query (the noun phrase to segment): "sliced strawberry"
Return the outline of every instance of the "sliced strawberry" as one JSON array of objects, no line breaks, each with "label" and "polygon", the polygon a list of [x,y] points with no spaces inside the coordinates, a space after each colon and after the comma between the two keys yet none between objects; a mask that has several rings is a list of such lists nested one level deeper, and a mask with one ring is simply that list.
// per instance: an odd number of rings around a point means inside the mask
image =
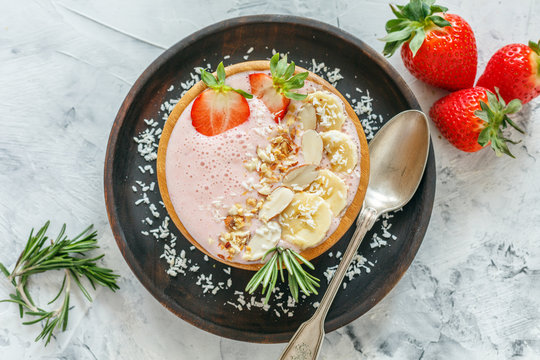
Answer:
[{"label": "sliced strawberry", "polygon": [[199,133],[208,136],[214,136],[222,133],[243,123],[248,120],[250,113],[249,105],[245,98],[241,95],[233,91],[224,92],[211,89],[207,89],[200,94],[194,102],[191,111],[192,124]]},{"label": "sliced strawberry", "polygon": [[274,120],[278,123],[286,114],[290,99],[280,94],[274,86],[273,79],[269,75],[262,73],[249,74],[249,79],[251,87],[251,93],[255,96],[263,101],[263,102],[274,116]]},{"label": "sliced strawberry", "polygon": [[194,101],[191,111],[192,124],[197,131],[202,134],[208,136],[214,136],[222,133],[247,121],[250,115],[250,110],[246,98],[251,99],[253,96],[239,89],[235,89],[225,84],[226,72],[222,61],[218,66],[216,70],[217,77],[216,77],[202,69],[201,74],[202,81],[210,88],[203,91]]},{"label": "sliced strawberry", "polygon": [[303,87],[305,79],[309,76],[308,72],[294,74],[295,70],[295,62],[287,63],[287,57],[285,54],[280,60],[280,54],[276,53],[270,60],[270,68],[271,76],[263,73],[256,73],[249,76],[252,94],[261,99],[273,115],[277,124],[284,117],[291,99],[297,100],[301,100],[305,99],[306,95],[297,93],[292,91]]}]

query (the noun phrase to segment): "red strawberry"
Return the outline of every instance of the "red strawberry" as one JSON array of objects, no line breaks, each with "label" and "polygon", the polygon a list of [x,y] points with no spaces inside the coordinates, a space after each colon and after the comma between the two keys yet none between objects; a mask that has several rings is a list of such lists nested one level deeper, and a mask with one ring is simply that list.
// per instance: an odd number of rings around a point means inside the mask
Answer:
[{"label": "red strawberry", "polygon": [[307,96],[290,91],[291,90],[303,87],[304,81],[308,76],[308,72],[300,73],[293,76],[295,68],[294,61],[287,65],[287,58],[286,54],[280,61],[280,56],[277,52],[270,61],[270,68],[272,76],[262,73],[255,73],[249,75],[252,94],[263,101],[263,102],[274,116],[274,120],[278,123],[285,115],[291,99],[302,100]]},{"label": "red strawberry", "polygon": [[445,138],[458,149],[468,152],[475,152],[490,144],[498,156],[504,153],[512,157],[506,143],[516,143],[503,136],[501,128],[506,128],[508,124],[523,133],[523,131],[506,115],[521,110],[521,104],[519,100],[513,100],[507,105],[500,95],[496,95],[483,87],[474,87],[449,94],[435,102],[430,111],[431,118]]},{"label": "red strawberry", "polygon": [[478,81],[477,85],[492,90],[497,86],[502,97],[507,101],[518,98],[524,104],[536,97],[540,95],[540,40],[537,44],[531,41],[528,46],[523,44],[511,44],[503,47],[494,54],[489,61],[484,72]]},{"label": "red strawberry", "polygon": [[255,73],[249,75],[249,79],[251,86],[251,91],[256,97],[261,99],[274,116],[274,120],[278,122],[285,116],[290,100],[276,91],[274,87],[272,77],[263,73]]},{"label": "red strawberry", "polygon": [[249,106],[245,98],[241,95],[235,92],[219,92],[212,89],[207,89],[200,94],[196,99],[191,109],[192,124],[199,133],[208,136],[218,135],[247,121],[250,114]]},{"label": "red strawberry", "polygon": [[452,91],[472,87],[475,79],[477,67],[477,50],[474,34],[468,23],[458,15],[446,14],[447,8],[436,5],[432,5],[433,1],[421,0],[413,0],[408,4],[404,6],[391,7],[397,19],[389,20],[386,24],[387,36],[380,40],[387,42],[383,52],[384,56],[392,56],[402,43],[401,55],[405,66],[414,76],[423,81],[434,86]]},{"label": "red strawberry", "polygon": [[222,133],[247,121],[250,115],[250,110],[246,98],[252,98],[252,95],[248,94],[241,90],[233,88],[225,84],[225,72],[223,63],[220,63],[217,68],[217,79],[212,75],[202,69],[201,76],[203,81],[209,88],[201,93],[194,101],[191,111],[192,124],[199,133],[208,136],[214,136]]}]

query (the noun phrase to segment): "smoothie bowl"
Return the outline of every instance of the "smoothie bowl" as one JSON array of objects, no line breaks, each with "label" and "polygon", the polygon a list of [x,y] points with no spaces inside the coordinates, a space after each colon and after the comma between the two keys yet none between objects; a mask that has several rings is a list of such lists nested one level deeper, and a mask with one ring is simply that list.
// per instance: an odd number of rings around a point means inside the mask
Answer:
[{"label": "smoothie bowl", "polygon": [[[353,223],[361,208],[369,178],[369,154],[364,132],[354,111],[342,95],[326,81],[311,72],[299,77],[305,70],[288,66],[276,70],[276,62],[262,61],[249,61],[218,69],[216,77],[204,72],[203,80],[192,87],[178,102],[166,122],[158,148],[157,171],[159,188],[166,208],[175,225],[192,244],[209,256],[230,266],[250,270],[259,270],[269,258],[264,256],[273,248],[289,249],[308,261],[325,252],[340,239]],[[276,97],[274,89],[282,85],[287,96]]]}]

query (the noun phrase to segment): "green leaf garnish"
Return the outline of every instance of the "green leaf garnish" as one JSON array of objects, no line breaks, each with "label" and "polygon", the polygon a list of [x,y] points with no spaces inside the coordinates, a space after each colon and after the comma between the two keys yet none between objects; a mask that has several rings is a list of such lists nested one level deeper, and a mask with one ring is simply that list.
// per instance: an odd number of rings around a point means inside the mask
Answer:
[{"label": "green leaf garnish", "polygon": [[216,70],[218,82],[221,84],[224,84],[226,76],[225,70],[224,68],[223,61],[222,63],[221,61]]},{"label": "green leaf garnish", "polygon": [[500,95],[498,88],[495,88],[496,94],[486,89],[488,102],[480,101],[481,110],[474,111],[474,114],[481,119],[486,122],[484,129],[480,132],[477,142],[482,146],[491,145],[497,156],[505,154],[513,158],[515,158],[508,148],[507,143],[515,144],[519,143],[504,137],[502,130],[509,125],[521,133],[525,132],[506,115],[515,113],[521,110],[521,101],[517,99],[513,99],[507,105]]},{"label": "green leaf garnish", "polygon": [[389,5],[396,18],[388,21],[385,26],[388,35],[379,40],[386,42],[383,52],[384,55],[389,57],[393,55],[398,48],[404,43],[410,40],[409,47],[414,57],[423,44],[426,30],[433,27],[443,28],[452,24],[440,16],[435,14],[447,12],[448,8],[434,4],[435,0],[411,0],[407,5],[401,6]]},{"label": "green leaf garnish", "polygon": [[536,54],[540,55],[540,40],[536,43],[532,41],[530,41],[529,40],[528,45]]},{"label": "green leaf garnish", "polygon": [[224,65],[221,61],[216,70],[217,77],[215,77],[210,73],[203,69],[201,71],[201,78],[204,83],[210,88],[217,92],[225,92],[232,91],[236,92],[246,98],[249,99],[253,98],[253,95],[246,92],[240,89],[236,89],[229,86],[225,84],[226,75]]},{"label": "green leaf garnish", "polygon": [[288,283],[291,295],[298,302],[299,288],[305,295],[318,294],[316,288],[319,287],[319,279],[310,274],[303,268],[302,263],[310,269],[314,270],[314,266],[299,254],[293,250],[280,247],[276,247],[267,251],[262,258],[263,262],[268,255],[272,254],[271,258],[256,272],[247,285],[245,289],[250,295],[262,284],[262,293],[265,297],[264,303],[267,304],[276,285],[279,273],[282,282],[285,281],[283,273],[284,267],[288,273]]},{"label": "green leaf garnish", "polygon": [[[24,315],[36,318],[22,323],[26,326],[40,322],[44,322],[42,331],[34,341],[45,340],[45,347],[50,341],[56,329],[66,330],[70,305],[71,281],[74,281],[86,298],[92,302],[91,296],[79,279],[84,276],[95,290],[95,284],[102,285],[114,291],[119,289],[116,281],[119,276],[109,269],[100,267],[97,263],[104,255],[91,258],[85,258],[85,253],[99,248],[96,237],[97,233],[90,226],[73,239],[68,239],[65,235],[65,224],[54,242],[45,235],[50,222],[47,222],[35,235],[32,229],[29,239],[12,272],[8,271],[4,265],[0,263],[0,271],[5,275],[15,288],[15,293],[8,296],[11,297],[0,302],[10,302],[18,304],[21,319]],[[28,282],[31,275],[44,272],[49,270],[64,270],[65,274],[59,292],[48,304],[54,303],[64,294],[62,302],[58,309],[50,311],[43,309],[35,304],[27,288]]]},{"label": "green leaf garnish", "polygon": [[307,95],[289,91],[302,88],[306,79],[309,75],[308,72],[299,73],[293,76],[295,69],[295,64],[292,60],[290,64],[287,63],[287,55],[284,55],[280,60],[280,54],[276,53],[270,60],[270,69],[272,76],[273,84],[276,90],[284,96],[291,99],[298,100],[304,100]]}]

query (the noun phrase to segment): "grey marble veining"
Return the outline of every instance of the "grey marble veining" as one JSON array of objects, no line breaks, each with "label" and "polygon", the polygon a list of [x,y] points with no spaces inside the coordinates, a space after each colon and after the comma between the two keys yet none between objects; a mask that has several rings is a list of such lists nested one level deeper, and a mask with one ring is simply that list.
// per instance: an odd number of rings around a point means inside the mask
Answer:
[{"label": "grey marble veining", "polygon": [[[54,232],[66,221],[69,233],[75,233],[90,223],[96,224],[107,265],[121,274],[120,289],[116,295],[103,288],[94,293],[93,304],[76,297],[69,325],[47,348],[33,342],[40,326],[22,326],[14,305],[0,303],[0,359],[276,359],[284,345],[249,344],[221,338],[200,330],[173,316],[144,289],[128,268],[116,246],[107,221],[102,189],[103,163],[109,131],[119,105],[140,73],[164,50],[188,34],[214,22],[240,15],[271,13],[304,15],[341,27],[380,51],[384,45],[376,39],[384,36],[384,23],[391,15],[386,1],[259,1],[255,0],[213,1],[192,3],[167,0],[146,1],[4,0],[0,5],[0,116],[3,127],[0,136],[0,262],[12,267],[30,229],[51,218]],[[437,191],[432,220],[416,259],[395,289],[366,315],[325,338],[321,359],[540,359],[540,190],[540,98],[525,106],[516,119],[528,132],[512,150],[518,159],[497,158],[488,150],[468,155],[455,149],[432,127],[437,163]],[[492,53],[504,44],[538,39],[540,35],[540,0],[490,1],[449,0],[442,3],[466,18],[474,29],[479,44],[479,72]],[[405,70],[398,55],[389,60],[406,79],[427,112],[433,101],[446,93],[418,82]],[[57,278],[48,274],[35,283],[34,292],[46,300]],[[11,287],[0,278],[0,297],[6,297]]]}]

